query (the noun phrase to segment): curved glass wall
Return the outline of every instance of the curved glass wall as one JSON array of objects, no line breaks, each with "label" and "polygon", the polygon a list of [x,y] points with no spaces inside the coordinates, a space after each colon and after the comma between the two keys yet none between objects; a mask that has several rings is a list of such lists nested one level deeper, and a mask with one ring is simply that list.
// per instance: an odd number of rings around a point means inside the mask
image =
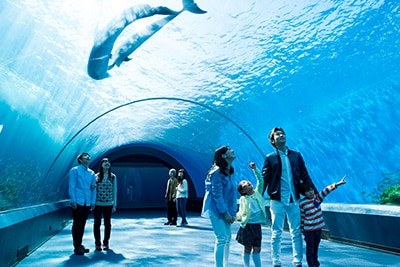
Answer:
[{"label": "curved glass wall", "polygon": [[[132,1],[43,1],[16,0],[0,2],[0,89],[1,93],[0,108],[0,209],[4,210],[60,200],[68,197],[66,177],[80,152],[87,151],[92,155],[94,167],[98,159],[111,151],[138,146],[154,149],[173,159],[188,171],[196,198],[204,196],[203,180],[211,162],[214,149],[227,143],[235,150],[238,157],[234,164],[238,179],[254,179],[247,165],[251,159],[261,168],[265,154],[274,150],[266,138],[271,127],[280,126],[286,130],[289,147],[302,153],[310,173],[318,188],[334,182],[346,174],[349,183],[327,198],[326,202],[359,203],[383,203],[382,192],[400,183],[397,159],[400,150],[399,127],[400,79],[398,65],[400,54],[400,15],[396,1],[304,1],[297,3],[290,1],[196,1],[197,5],[208,13],[184,11],[171,15],[156,14],[133,22]],[[185,2],[180,0],[158,1],[135,1],[153,7],[164,6],[180,12]],[[153,186],[163,190],[168,173],[156,180]],[[110,49],[112,57],[103,58]],[[164,168],[173,167],[165,163]]]}]

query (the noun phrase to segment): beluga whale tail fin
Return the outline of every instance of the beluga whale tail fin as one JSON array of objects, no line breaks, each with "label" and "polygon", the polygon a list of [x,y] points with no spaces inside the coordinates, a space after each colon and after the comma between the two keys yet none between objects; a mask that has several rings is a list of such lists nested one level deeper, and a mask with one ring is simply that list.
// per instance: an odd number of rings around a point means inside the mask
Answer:
[{"label": "beluga whale tail fin", "polygon": [[196,3],[194,3],[194,0],[182,0],[183,6],[183,10],[186,10],[192,13],[197,14],[203,14],[208,12],[204,10],[200,9]]}]

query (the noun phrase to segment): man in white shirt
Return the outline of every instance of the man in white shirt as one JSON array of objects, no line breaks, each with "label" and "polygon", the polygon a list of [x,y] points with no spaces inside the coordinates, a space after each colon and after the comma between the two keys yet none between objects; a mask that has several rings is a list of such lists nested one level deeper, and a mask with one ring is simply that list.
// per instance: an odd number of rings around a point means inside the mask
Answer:
[{"label": "man in white shirt", "polygon": [[303,254],[302,249],[302,239],[300,227],[300,215],[299,200],[300,196],[299,189],[300,182],[308,182],[315,188],[308,173],[303,159],[300,153],[289,149],[286,145],[286,135],[283,129],[279,127],[274,127],[269,134],[269,141],[276,150],[266,156],[262,170],[262,174],[264,181],[264,191],[268,187],[267,192],[271,200],[270,204],[271,218],[272,222],[271,229],[271,251],[272,263],[274,267],[281,267],[280,255],[281,253],[281,238],[285,217],[287,217],[292,243],[293,259],[292,263],[294,267],[301,267]]},{"label": "man in white shirt", "polygon": [[69,194],[73,216],[72,237],[73,237],[74,253],[81,256],[90,251],[82,245],[82,241],[86,223],[89,213],[94,209],[96,201],[96,177],[94,172],[88,167],[90,162],[90,155],[84,151],[77,158],[79,165],[72,168],[69,173]]}]

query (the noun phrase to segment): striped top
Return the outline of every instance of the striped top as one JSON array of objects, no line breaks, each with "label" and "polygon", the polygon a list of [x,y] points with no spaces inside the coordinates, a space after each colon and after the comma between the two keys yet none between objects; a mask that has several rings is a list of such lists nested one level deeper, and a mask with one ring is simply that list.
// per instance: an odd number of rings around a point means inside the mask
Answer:
[{"label": "striped top", "polygon": [[100,182],[99,175],[100,174],[96,174],[96,205],[101,206],[112,206],[116,208],[117,202],[117,179],[115,174],[112,174],[112,178],[107,177],[107,178],[102,179]]},{"label": "striped top", "polygon": [[301,199],[299,204],[301,212],[301,230],[304,232],[311,232],[320,230],[326,227],[324,221],[322,211],[320,205],[325,197],[337,188],[335,184],[331,184],[319,192],[315,194],[314,198],[310,199],[305,197]]}]

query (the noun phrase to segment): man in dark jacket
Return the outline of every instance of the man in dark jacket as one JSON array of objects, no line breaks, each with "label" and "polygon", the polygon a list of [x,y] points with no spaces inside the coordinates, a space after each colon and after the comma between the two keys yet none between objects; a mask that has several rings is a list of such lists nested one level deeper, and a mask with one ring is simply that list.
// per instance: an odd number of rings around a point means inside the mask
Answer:
[{"label": "man in dark jacket", "polygon": [[176,188],[178,181],[176,177],[176,170],[174,169],[170,169],[169,172],[169,178],[167,182],[167,186],[165,196],[166,201],[167,205],[167,215],[168,221],[163,225],[177,225],[177,218],[176,197]]},{"label": "man in dark jacket", "polygon": [[272,222],[271,229],[272,233],[271,238],[271,254],[273,266],[277,267],[281,266],[280,256],[281,252],[281,236],[286,214],[287,218],[292,242],[293,258],[292,264],[296,267],[301,267],[303,254],[302,249],[302,243],[300,225],[301,218],[299,204],[300,193],[299,192],[299,186],[300,182],[309,182],[316,189],[310,178],[303,159],[300,153],[287,148],[286,143],[286,134],[282,128],[276,127],[271,130],[269,137],[269,141],[277,150],[267,155],[265,159],[262,174],[264,181],[264,192],[266,189],[271,200],[270,209]]}]

